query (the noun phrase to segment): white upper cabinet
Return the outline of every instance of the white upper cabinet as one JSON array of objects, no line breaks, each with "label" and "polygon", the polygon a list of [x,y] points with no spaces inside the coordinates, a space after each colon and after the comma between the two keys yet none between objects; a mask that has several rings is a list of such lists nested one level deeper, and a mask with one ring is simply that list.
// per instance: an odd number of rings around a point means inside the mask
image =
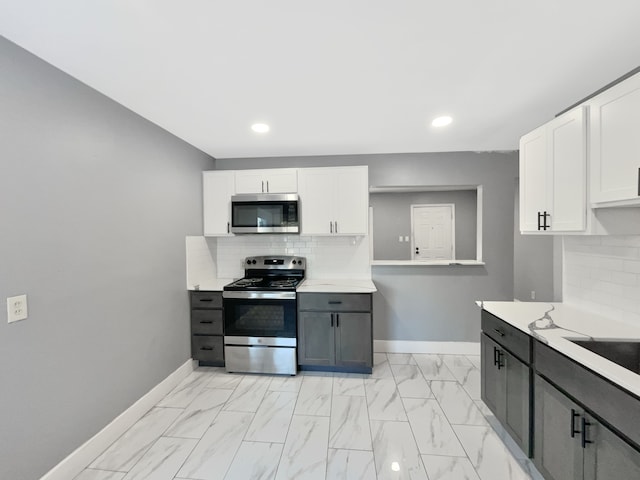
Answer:
[{"label": "white upper cabinet", "polygon": [[204,236],[225,236],[230,235],[230,221],[231,209],[230,204],[231,196],[235,193],[234,186],[235,178],[234,171],[205,171],[203,174],[203,224]]},{"label": "white upper cabinet", "polygon": [[364,166],[349,167],[305,168],[299,170],[299,191],[301,206],[301,235],[368,235],[368,167]]},{"label": "white upper cabinet", "polygon": [[590,100],[590,136],[591,188],[590,197],[594,207],[607,206],[640,204],[640,74],[636,74],[614,86]]},{"label": "white upper cabinet", "polygon": [[235,193],[240,194],[271,193],[296,193],[298,190],[298,179],[297,174],[298,170],[294,168],[287,168],[283,169],[240,170],[235,172]]},{"label": "white upper cabinet", "polygon": [[560,116],[522,137],[520,141],[520,228],[523,233],[552,233],[585,232],[587,228],[586,173],[586,142],[587,136],[585,107],[579,107]]}]

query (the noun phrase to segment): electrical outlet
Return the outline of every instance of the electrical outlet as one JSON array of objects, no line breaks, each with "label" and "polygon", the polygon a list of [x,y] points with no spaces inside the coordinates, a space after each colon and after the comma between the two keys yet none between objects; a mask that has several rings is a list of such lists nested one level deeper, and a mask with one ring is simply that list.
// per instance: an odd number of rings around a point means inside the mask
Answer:
[{"label": "electrical outlet", "polygon": [[535,300],[536,293],[535,291],[531,291],[531,300]]},{"label": "electrical outlet", "polygon": [[399,237],[399,241],[398,239],[399,242],[403,242],[403,237],[401,234]]},{"label": "electrical outlet", "polygon": [[409,242],[409,236],[405,236],[404,239],[405,242]]},{"label": "electrical outlet", "polygon": [[7,305],[8,323],[16,322],[17,321],[27,319],[28,313],[27,302],[27,298],[26,293],[25,295],[21,295],[7,298]]}]

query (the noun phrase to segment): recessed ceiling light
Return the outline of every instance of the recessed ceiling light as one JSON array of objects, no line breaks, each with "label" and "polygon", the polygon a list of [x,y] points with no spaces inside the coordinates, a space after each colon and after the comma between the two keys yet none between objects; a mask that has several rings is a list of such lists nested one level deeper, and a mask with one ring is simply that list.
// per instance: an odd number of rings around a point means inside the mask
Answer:
[{"label": "recessed ceiling light", "polygon": [[262,123],[256,123],[251,126],[252,130],[257,133],[265,133],[269,131],[270,129],[269,125]]},{"label": "recessed ceiling light", "polygon": [[432,122],[432,126],[437,127],[441,127],[446,126],[452,123],[452,118],[448,116],[442,116],[435,118]]}]

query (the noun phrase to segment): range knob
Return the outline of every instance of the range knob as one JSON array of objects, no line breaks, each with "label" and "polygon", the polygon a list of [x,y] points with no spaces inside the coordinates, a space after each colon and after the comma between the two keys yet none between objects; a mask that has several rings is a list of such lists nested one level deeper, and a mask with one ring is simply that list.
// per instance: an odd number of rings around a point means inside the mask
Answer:
[{"label": "range knob", "polygon": [[246,262],[249,266],[251,264],[251,260],[247,260]]},{"label": "range knob", "polygon": [[297,263],[298,262],[294,259],[292,262],[293,265],[296,265]]},{"label": "range knob", "polygon": [[253,259],[251,263],[254,265],[257,263],[255,259]]}]

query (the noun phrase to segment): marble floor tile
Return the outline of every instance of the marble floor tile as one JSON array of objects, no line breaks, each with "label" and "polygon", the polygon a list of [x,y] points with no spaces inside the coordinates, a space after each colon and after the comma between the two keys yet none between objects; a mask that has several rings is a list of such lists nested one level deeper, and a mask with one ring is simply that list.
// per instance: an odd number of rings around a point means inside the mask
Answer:
[{"label": "marble floor tile", "polygon": [[333,395],[332,401],[329,441],[329,448],[363,450],[372,450],[370,427],[366,401],[365,397],[355,396],[337,396]]},{"label": "marble floor tile", "polygon": [[267,392],[245,436],[245,440],[249,441],[253,441],[277,443],[284,443],[296,403],[298,394],[294,392],[283,392],[271,391]]},{"label": "marble floor tile", "polygon": [[173,438],[161,437],[144,455],[124,478],[124,480],[144,480],[148,479],[159,480],[172,480],[185,460],[194,448],[199,440],[193,439]]},{"label": "marble floor tile", "polygon": [[278,376],[274,376],[270,384],[269,385],[268,390],[273,391],[294,392],[298,393],[302,385],[303,375],[290,376],[280,375]]},{"label": "marble floor tile", "polygon": [[387,353],[388,362],[392,365],[416,365],[416,362],[412,355],[407,353]]},{"label": "marble floor tile", "polygon": [[223,479],[227,470],[231,464],[254,415],[253,413],[239,412],[229,412],[221,411],[180,469],[177,476],[181,478],[216,480]]},{"label": "marble floor tile", "polygon": [[313,376],[305,376],[302,383],[295,409],[295,415],[306,415],[329,416],[331,411],[331,401],[333,382],[333,377]]},{"label": "marble floor tile", "polygon": [[232,389],[235,389],[240,383],[245,376],[241,374],[228,373],[224,372],[225,373],[219,373],[209,379],[206,385],[207,388]]},{"label": "marble floor tile", "polygon": [[421,458],[408,422],[376,421],[372,419],[371,424],[373,442],[374,458],[378,480],[390,479],[399,480],[399,479],[428,480]]},{"label": "marble floor tile", "polygon": [[467,392],[472,399],[480,399],[481,380],[480,371],[466,356],[447,355],[443,355],[444,362],[447,367],[452,373],[456,379]]},{"label": "marble floor tile", "polygon": [[301,415],[294,415],[284,447],[275,480],[325,480],[327,462],[329,427],[329,418],[325,417]]},{"label": "marble floor tile", "polygon": [[365,391],[364,386],[363,375],[349,375],[345,374],[340,376],[334,376],[333,381],[333,395],[352,396],[365,396]]},{"label": "marble floor tile", "polygon": [[508,449],[491,427],[485,426],[455,425],[453,427],[468,455],[470,461],[476,470],[481,480],[493,480],[497,479],[512,480],[530,480],[531,476],[525,472],[522,465],[513,457]]},{"label": "marble floor tile", "polygon": [[372,372],[369,378],[392,378],[393,376],[386,354],[382,353],[374,353],[373,367]]},{"label": "marble floor tile", "polygon": [[481,356],[479,355],[467,355],[467,357],[475,367],[479,370],[481,369]]},{"label": "marble floor tile", "polygon": [[154,407],[128,430],[91,464],[90,468],[114,471],[128,472],[176,419],[183,411],[176,408],[164,408]]},{"label": "marble floor tile", "polygon": [[271,480],[275,478],[283,447],[282,443],[271,443],[251,442],[243,441],[225,477],[228,480]]},{"label": "marble floor tile", "polygon": [[473,466],[468,458],[453,457],[429,455],[422,455],[422,459],[426,470],[430,480],[480,480]]},{"label": "marble floor tile", "polygon": [[406,414],[395,382],[393,378],[368,379],[364,379],[367,402],[369,413],[369,418],[373,420],[407,421]]},{"label": "marble floor tile", "polygon": [[440,406],[435,399],[403,399],[410,425],[412,430],[419,450],[421,454],[453,456],[466,457],[466,454]]},{"label": "marble floor tile", "polygon": [[451,424],[478,425],[487,425],[487,422],[482,413],[460,384],[454,381],[431,381],[431,387],[432,391]]},{"label": "marble floor tile", "polygon": [[445,364],[441,355],[433,354],[412,354],[417,364],[420,368],[426,380],[437,380],[454,381],[456,380]]},{"label": "marble floor tile", "polygon": [[156,406],[165,407],[185,408],[191,403],[206,386],[210,379],[212,378],[204,372],[198,371],[194,371],[160,401]]},{"label": "marble floor tile", "polygon": [[400,396],[404,398],[429,398],[434,397],[428,383],[423,376],[421,371],[417,365],[408,365],[403,364],[399,365],[392,364],[391,367]]},{"label": "marble floor tile", "polygon": [[101,470],[89,469],[84,469],[78,476],[74,477],[74,480],[122,480],[127,473],[121,472],[117,472]]},{"label": "marble floor tile", "polygon": [[247,375],[244,376],[223,408],[224,412],[225,411],[256,412],[263,398],[272,379],[268,376],[258,375]]},{"label": "marble floor tile", "polygon": [[326,478],[329,480],[376,480],[376,475],[374,459],[372,451],[347,450],[337,449],[329,449],[328,457],[327,474]]},{"label": "marble floor tile", "polygon": [[202,437],[233,392],[233,390],[228,390],[205,388],[180,415],[164,434],[164,436],[174,437],[191,438],[198,439]]}]

